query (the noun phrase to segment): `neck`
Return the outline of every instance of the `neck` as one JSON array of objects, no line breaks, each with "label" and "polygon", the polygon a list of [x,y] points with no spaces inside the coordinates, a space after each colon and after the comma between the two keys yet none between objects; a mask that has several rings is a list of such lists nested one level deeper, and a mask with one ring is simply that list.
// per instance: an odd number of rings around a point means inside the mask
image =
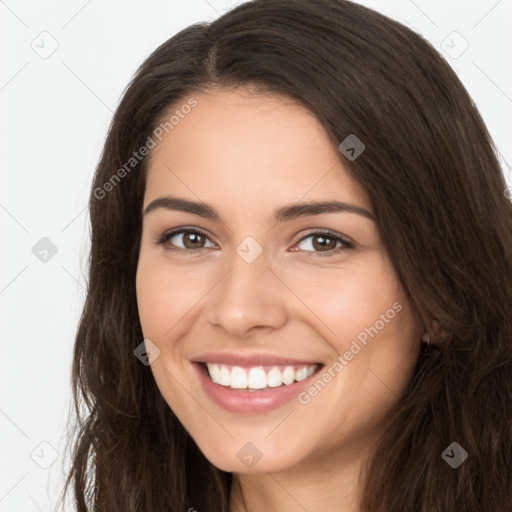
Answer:
[{"label": "neck", "polygon": [[352,456],[346,451],[341,455],[330,455],[327,459],[325,456],[314,461],[304,461],[297,467],[283,471],[271,473],[267,472],[257,473],[233,474],[233,481],[230,498],[230,512],[288,512],[300,510],[306,510],[310,512],[325,512],[325,510],[338,510],[344,512],[359,512],[357,501],[357,496],[361,466],[367,455],[360,452]]}]

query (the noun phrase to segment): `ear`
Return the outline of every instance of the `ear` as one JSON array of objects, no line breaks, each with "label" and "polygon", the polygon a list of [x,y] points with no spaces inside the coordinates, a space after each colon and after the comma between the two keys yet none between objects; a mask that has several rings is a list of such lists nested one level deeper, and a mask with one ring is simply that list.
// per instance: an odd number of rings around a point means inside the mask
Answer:
[{"label": "ear", "polygon": [[443,329],[439,321],[435,319],[432,319],[430,325],[425,326],[425,333],[423,339],[425,342],[428,337],[432,341],[437,341],[441,340],[444,341],[448,339],[449,335],[449,330]]}]

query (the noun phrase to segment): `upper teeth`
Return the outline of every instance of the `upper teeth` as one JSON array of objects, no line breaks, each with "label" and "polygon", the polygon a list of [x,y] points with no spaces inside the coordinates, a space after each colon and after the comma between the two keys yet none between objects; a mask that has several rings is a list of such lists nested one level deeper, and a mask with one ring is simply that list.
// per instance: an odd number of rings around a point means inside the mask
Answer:
[{"label": "upper teeth", "polygon": [[300,366],[299,367],[291,366],[273,366],[267,371],[261,366],[249,368],[245,368],[238,366],[230,366],[222,364],[212,363],[207,363],[208,372],[212,381],[217,384],[224,386],[228,386],[235,389],[262,389],[266,387],[277,387],[283,385],[289,385],[296,381],[300,381],[313,374],[317,368],[316,364]]}]

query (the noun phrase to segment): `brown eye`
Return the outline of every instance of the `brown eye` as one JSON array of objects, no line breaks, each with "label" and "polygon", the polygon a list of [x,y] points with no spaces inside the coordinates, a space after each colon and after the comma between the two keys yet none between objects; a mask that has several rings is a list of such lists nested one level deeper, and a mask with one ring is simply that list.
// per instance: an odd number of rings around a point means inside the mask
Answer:
[{"label": "brown eye", "polygon": [[321,251],[326,250],[330,250],[335,249],[337,245],[337,241],[335,239],[322,236],[314,236],[313,238],[313,242],[312,244],[314,248]]},{"label": "brown eye", "polygon": [[352,243],[344,239],[340,236],[332,234],[328,232],[318,232],[316,233],[312,233],[301,239],[297,245],[299,249],[306,252],[319,253],[327,253],[325,254],[317,254],[328,256],[328,255],[337,253],[341,250],[352,248],[355,246]]},{"label": "brown eye", "polygon": [[186,232],[183,236],[182,240],[185,247],[190,249],[201,248],[204,246],[206,238],[202,234],[195,232]]},{"label": "brown eye", "polygon": [[[213,247],[215,246],[204,233],[199,231],[190,229],[186,230],[183,229],[178,231],[168,232],[162,236],[158,243],[162,244],[167,248],[179,250],[199,250],[207,247]],[[207,242],[211,242],[209,246],[207,244]]]}]

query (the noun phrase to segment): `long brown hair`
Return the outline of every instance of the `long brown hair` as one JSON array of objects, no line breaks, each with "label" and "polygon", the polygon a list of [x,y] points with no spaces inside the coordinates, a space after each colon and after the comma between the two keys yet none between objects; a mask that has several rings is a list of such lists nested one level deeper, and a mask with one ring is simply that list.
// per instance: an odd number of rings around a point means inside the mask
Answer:
[{"label": "long brown hair", "polygon": [[[426,40],[404,26],[362,6],[343,0],[260,0],[242,4],[210,23],[198,23],[186,28],[157,48],[137,71],[115,113],[93,183],[89,205],[92,231],[87,296],[76,337],[72,372],[75,424],[71,464],[65,490],[73,485],[76,511],[115,512],[227,511],[232,475],[215,468],[202,454],[159,393],[150,369],[134,356],[134,350],[143,340],[134,290],[141,231],[141,213],[147,158],[125,165],[155,132],[164,115],[198,91],[219,87],[252,86],[261,93],[283,94],[299,101],[321,121],[335,146],[353,133],[365,144],[365,152],[353,162],[339,154],[347,170],[366,189],[378,221],[380,234],[410,300],[427,327],[432,342],[420,354],[412,381],[397,406],[390,412],[387,427],[361,475],[361,511],[366,512],[472,512],[512,510],[512,314],[512,208],[491,139],[474,104],[454,72]],[[454,441],[466,451],[469,457],[455,469],[440,456]]]}]

